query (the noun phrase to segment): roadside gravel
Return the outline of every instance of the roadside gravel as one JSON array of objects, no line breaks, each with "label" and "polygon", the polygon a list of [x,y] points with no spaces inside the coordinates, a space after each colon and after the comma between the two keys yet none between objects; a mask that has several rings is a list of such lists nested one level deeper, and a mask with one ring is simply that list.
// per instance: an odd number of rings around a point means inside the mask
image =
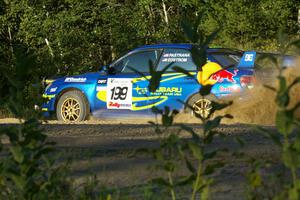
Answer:
[{"label": "roadside gravel", "polygon": [[[159,146],[159,138],[163,136],[155,134],[154,127],[148,124],[149,119],[145,119],[139,120],[134,119],[130,120],[92,120],[80,123],[72,124],[67,124],[54,121],[50,121],[41,125],[49,137],[47,140],[57,142],[57,148],[62,154],[61,161],[71,158],[72,160],[71,169],[72,175],[78,182],[82,182],[90,175],[96,175],[104,185],[120,187],[125,187],[144,184],[151,179],[155,177],[163,177],[166,175],[158,170],[148,169],[156,163],[153,159],[145,155],[139,155],[135,157],[130,156],[136,149],[143,148],[155,148]],[[239,124],[226,124],[221,126],[217,129],[223,136],[218,136],[209,147],[211,149],[228,149],[228,152],[220,155],[219,159],[226,161],[227,165],[221,170],[214,175],[215,183],[212,188],[213,195],[213,199],[244,199],[245,187],[245,176],[249,166],[242,160],[235,159],[230,155],[234,152],[243,152],[252,157],[275,160],[279,160],[280,152],[271,141],[255,130],[255,125]],[[19,122],[14,119],[0,119],[0,126],[10,126]],[[191,127],[197,132],[201,132],[201,126],[195,123],[185,124]],[[236,141],[236,137],[243,139],[246,143],[242,149]],[[180,125],[179,124],[169,129],[166,134],[180,130]],[[178,166],[178,171],[176,175],[182,175],[187,173],[187,170]],[[190,135],[184,131],[179,133],[182,138],[189,139]],[[265,126],[265,128],[275,131],[273,126]]]}]

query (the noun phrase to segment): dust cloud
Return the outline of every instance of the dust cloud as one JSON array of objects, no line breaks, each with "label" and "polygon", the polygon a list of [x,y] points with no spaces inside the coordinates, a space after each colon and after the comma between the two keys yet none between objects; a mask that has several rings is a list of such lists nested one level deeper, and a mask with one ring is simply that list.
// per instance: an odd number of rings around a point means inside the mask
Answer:
[{"label": "dust cloud", "polygon": [[[275,101],[276,97],[276,93],[273,91],[265,87],[264,85],[268,85],[277,88],[279,87],[278,79],[276,78],[279,74],[278,70],[274,68],[266,71],[262,70],[257,72],[256,77],[256,82],[253,88],[246,91],[245,90],[244,99],[233,99],[233,105],[223,111],[234,116],[234,119],[230,120],[226,120],[227,123],[251,123],[256,124],[271,125],[275,123],[275,117],[277,110],[277,106]],[[295,65],[284,70],[283,74],[287,81],[287,85],[289,85],[294,81],[296,77],[300,77],[300,59],[298,59]],[[294,107],[300,100],[300,83],[292,88],[290,92],[290,102],[288,108]],[[295,113],[296,117],[300,117],[300,108]]]},{"label": "dust cloud", "polygon": [[[274,69],[260,70],[256,71],[256,79],[253,89],[247,89],[244,94],[240,95],[244,98],[237,97],[226,100],[225,101],[233,100],[233,104],[227,108],[221,111],[216,112],[215,115],[219,115],[230,114],[235,118],[232,119],[226,119],[222,122],[226,124],[239,123],[251,124],[272,125],[275,123],[275,117],[277,110],[277,106],[275,102],[276,96],[275,92],[265,87],[264,85],[268,85],[273,87],[278,88],[278,82],[277,77],[279,73],[277,69],[273,68]],[[300,57],[296,62],[295,66],[285,69],[283,74],[286,78],[288,85],[294,81],[296,77],[300,77]],[[297,104],[300,100],[300,83],[292,88],[290,92],[290,101],[289,108],[291,108]],[[191,123],[200,123],[200,120],[196,119],[192,119],[191,114],[182,114],[177,117],[176,122]],[[300,118],[300,108],[295,113],[296,116]]]}]

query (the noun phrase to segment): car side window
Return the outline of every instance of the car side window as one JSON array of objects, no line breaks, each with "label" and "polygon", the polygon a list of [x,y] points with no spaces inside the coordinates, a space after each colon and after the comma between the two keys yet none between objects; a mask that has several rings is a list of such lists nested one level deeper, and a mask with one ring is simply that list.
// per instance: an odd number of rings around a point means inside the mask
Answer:
[{"label": "car side window", "polygon": [[130,54],[122,59],[121,59],[111,66],[114,67],[118,73],[135,73],[134,69],[135,70],[143,73],[147,72],[145,73],[149,72],[149,60],[151,60],[154,66],[157,61],[160,55],[161,50],[146,50],[148,51],[143,51]]},{"label": "car side window", "polygon": [[162,71],[165,67],[171,63],[173,64],[165,71],[169,72],[174,71],[171,67],[178,66],[186,70],[187,71],[195,71],[197,68],[192,59],[190,51],[185,49],[165,49],[160,59],[160,61],[157,68],[157,71]]},{"label": "car side window", "polygon": [[214,53],[216,54],[211,54],[212,57],[224,68],[231,66],[237,67],[236,66],[238,65],[241,58],[241,56],[234,54],[230,54],[226,53],[228,54],[222,53],[224,54],[218,53]]}]

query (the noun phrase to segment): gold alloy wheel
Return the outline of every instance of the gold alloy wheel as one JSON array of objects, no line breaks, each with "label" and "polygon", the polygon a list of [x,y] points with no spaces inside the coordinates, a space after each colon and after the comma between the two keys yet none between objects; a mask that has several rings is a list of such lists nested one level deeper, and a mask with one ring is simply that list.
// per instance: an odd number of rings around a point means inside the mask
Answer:
[{"label": "gold alloy wheel", "polygon": [[207,119],[209,117],[210,111],[212,108],[211,101],[207,99],[199,99],[201,100],[196,101],[193,106],[193,111],[197,114],[201,116],[202,118]]},{"label": "gold alloy wheel", "polygon": [[64,121],[77,121],[80,115],[81,110],[80,107],[79,101],[73,98],[67,98],[63,103],[61,109],[61,115]]}]

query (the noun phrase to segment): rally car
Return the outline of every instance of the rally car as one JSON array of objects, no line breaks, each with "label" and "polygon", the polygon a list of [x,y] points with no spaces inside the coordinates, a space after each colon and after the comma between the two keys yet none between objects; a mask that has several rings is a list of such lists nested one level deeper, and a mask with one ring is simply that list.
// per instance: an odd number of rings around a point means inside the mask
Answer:
[{"label": "rally car", "polygon": [[[42,109],[45,113],[56,113],[57,119],[63,121],[81,121],[86,119],[91,115],[98,117],[114,116],[151,115],[153,106],[160,109],[166,106],[176,110],[183,111],[187,109],[187,104],[192,105],[193,111],[205,117],[209,114],[211,98],[220,98],[230,95],[238,95],[246,88],[251,87],[254,71],[253,69],[256,52],[245,52],[238,50],[219,48],[207,48],[207,64],[201,73],[205,73],[205,68],[208,83],[213,85],[210,96],[203,99],[199,94],[199,90],[203,84],[199,79],[199,73],[196,66],[193,61],[191,51],[193,45],[189,44],[162,44],[143,46],[133,50],[97,72],[59,78],[55,80],[48,80],[48,85],[43,96],[47,98],[47,102],[43,104]],[[151,92],[148,87],[150,78],[149,67],[149,59],[154,65],[156,71],[161,71],[167,64],[169,67],[162,75],[159,86],[155,92]],[[192,74],[195,78],[174,70],[173,66],[179,66]]]}]

